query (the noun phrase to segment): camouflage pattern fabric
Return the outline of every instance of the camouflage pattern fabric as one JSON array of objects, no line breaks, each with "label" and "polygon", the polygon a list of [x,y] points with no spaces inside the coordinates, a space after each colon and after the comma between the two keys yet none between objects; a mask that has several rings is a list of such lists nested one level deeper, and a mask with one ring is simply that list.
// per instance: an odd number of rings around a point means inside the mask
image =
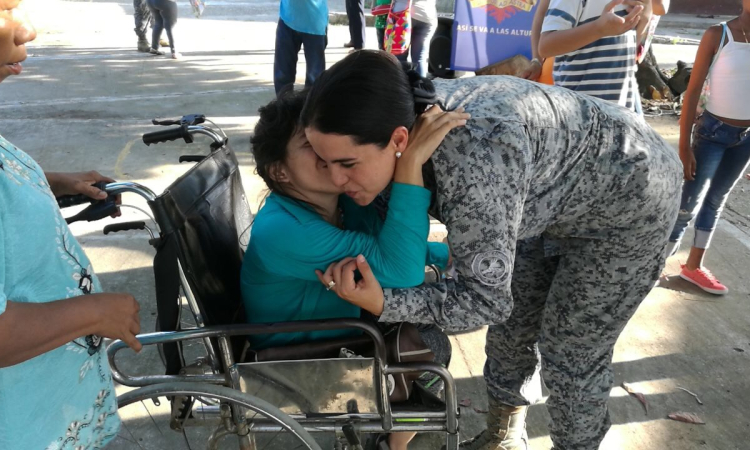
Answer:
[{"label": "camouflage pattern fabric", "polygon": [[436,80],[438,95],[449,110],[461,106],[473,116],[465,128],[452,131],[431,159],[436,203],[430,213],[445,224],[457,274],[454,279],[410,289],[386,289],[382,321],[435,323],[447,329],[465,329],[489,324],[485,373],[490,395],[502,402],[520,407],[538,399],[538,370],[551,393],[547,403],[552,420],[551,434],[556,450],[596,450],[609,426],[606,403],[612,383],[611,358],[616,338],[656,281],[665,261],[665,247],[679,208],[682,168],[677,153],[642,119],[620,106],[557,87],[545,86],[511,77],[486,76],[456,80]]},{"label": "camouflage pattern fabric", "polygon": [[147,5],[146,0],[133,0],[134,11],[135,31],[138,36],[141,37],[147,38],[146,34],[148,30],[149,25],[151,21],[151,13]]}]

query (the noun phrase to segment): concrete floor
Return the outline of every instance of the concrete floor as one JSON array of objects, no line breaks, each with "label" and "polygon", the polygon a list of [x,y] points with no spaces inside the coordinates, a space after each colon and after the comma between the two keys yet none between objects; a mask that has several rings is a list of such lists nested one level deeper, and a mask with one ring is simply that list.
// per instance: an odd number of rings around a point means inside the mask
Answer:
[{"label": "concrete floor", "polygon": [[[180,2],[180,21],[175,33],[184,60],[177,61],[136,53],[130,1],[67,2],[58,0],[26,0],[26,5],[41,35],[29,48],[30,56],[20,77],[5,81],[0,88],[0,133],[37,159],[48,170],[72,171],[95,168],[120,180],[140,182],[159,192],[189,167],[177,163],[178,155],[204,152],[205,140],[189,146],[176,142],[146,148],[139,136],[154,129],[149,119],[200,112],[215,120],[229,135],[242,165],[245,187],[255,209],[263,195],[262,183],[253,173],[253,164],[248,152],[248,140],[260,106],[273,98],[272,71],[277,1],[219,1],[211,3],[200,21],[191,17],[185,2]],[[626,381],[648,396],[650,408],[647,416],[639,403],[618,387],[613,390],[611,404],[613,426],[602,449],[682,450],[743,450],[749,448],[750,426],[746,413],[750,402],[750,280],[747,276],[750,244],[750,203],[745,192],[750,183],[742,180],[734,192],[707,259],[707,264],[732,290],[725,298],[705,295],[673,276],[686,254],[684,250],[668,262],[665,281],[650,294],[624,332],[615,351],[616,385]],[[71,227],[84,246],[107,290],[132,292],[141,302],[144,332],[152,330],[155,313],[151,267],[152,252],[143,234],[101,235],[105,221]],[[484,329],[452,336],[455,354],[451,370],[458,381],[459,399],[472,399],[473,408],[463,408],[462,434],[469,437],[483,429],[484,415],[473,410],[487,408],[482,376]],[[528,429],[533,450],[550,449],[544,405],[531,408]],[[657,58],[667,68],[679,59],[692,60],[696,46],[656,45]],[[327,56],[329,65],[347,54],[341,45],[349,39],[347,27],[331,26]],[[140,374],[161,370],[155,351],[136,356],[127,356],[124,363]],[[678,129],[674,115],[649,120],[671,143],[676,143]],[[699,413],[707,425],[690,425],[667,420],[665,415],[678,410]],[[416,449],[437,448],[435,438],[422,437],[412,447]],[[704,404],[699,406],[691,396],[675,388],[679,385],[697,393]],[[143,218],[139,211],[126,210],[124,219]],[[142,201],[126,196],[125,201],[143,207]],[[370,44],[374,47],[374,29],[368,29]],[[298,72],[304,74],[303,57]],[[126,425],[136,419],[125,417]],[[332,2],[332,9],[344,2]]]}]

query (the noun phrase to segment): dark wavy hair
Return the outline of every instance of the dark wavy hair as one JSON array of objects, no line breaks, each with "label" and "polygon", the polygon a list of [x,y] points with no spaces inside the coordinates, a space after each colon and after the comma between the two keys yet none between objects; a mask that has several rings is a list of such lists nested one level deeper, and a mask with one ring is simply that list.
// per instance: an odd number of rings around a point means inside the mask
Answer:
[{"label": "dark wavy hair", "polygon": [[348,135],[359,145],[374,144],[384,148],[388,143],[394,130],[401,126],[411,129],[416,119],[415,100],[412,85],[412,81],[396,58],[386,52],[370,50],[360,50],[350,54],[321,74],[310,90],[303,110],[301,120],[304,127],[311,126],[323,133],[329,134]]},{"label": "dark wavy hair", "polygon": [[259,120],[250,139],[251,150],[256,166],[256,172],[263,180],[272,192],[285,194],[279,183],[274,180],[271,175],[274,166],[285,161],[288,153],[287,147],[291,139],[300,128],[299,120],[308,91],[294,91],[290,90],[259,109]]}]

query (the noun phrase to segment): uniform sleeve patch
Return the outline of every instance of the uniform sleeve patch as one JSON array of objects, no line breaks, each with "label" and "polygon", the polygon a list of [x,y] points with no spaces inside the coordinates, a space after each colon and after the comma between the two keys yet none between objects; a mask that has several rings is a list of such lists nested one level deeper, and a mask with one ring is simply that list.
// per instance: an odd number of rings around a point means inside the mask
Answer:
[{"label": "uniform sleeve patch", "polygon": [[504,252],[497,250],[487,251],[476,255],[472,263],[472,271],[475,276],[482,284],[490,286],[498,286],[504,284],[507,280],[511,272],[509,256]]}]

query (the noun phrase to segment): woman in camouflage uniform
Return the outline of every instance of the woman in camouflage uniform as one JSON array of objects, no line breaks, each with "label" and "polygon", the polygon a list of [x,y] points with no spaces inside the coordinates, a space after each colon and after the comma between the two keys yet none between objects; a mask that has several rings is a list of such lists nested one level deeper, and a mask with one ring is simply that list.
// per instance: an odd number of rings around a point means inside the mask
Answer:
[{"label": "woman in camouflage uniform", "polygon": [[[490,399],[488,430],[462,447],[473,449],[527,449],[524,424],[527,407],[540,397],[540,386],[534,375],[539,369],[549,392],[550,433],[556,450],[596,450],[610,425],[606,404],[613,381],[611,363],[614,344],[625,325],[657,280],[664,263],[667,238],[678,212],[682,167],[676,152],[646,123],[622,107],[560,88],[545,86],[510,77],[478,77],[432,83],[413,74],[405,75],[392,57],[382,52],[361,51],[346,57],[319,77],[309,94],[302,119],[313,148],[328,165],[332,180],[359,204],[368,204],[389,185],[396,159],[404,156],[424,164],[425,185],[434,191],[431,214],[446,225],[457,276],[440,283],[408,289],[380,289],[362,257],[333,266],[320,277],[325,284],[334,281],[337,294],[389,322],[405,321],[435,323],[446,328],[463,329],[489,324],[485,373]],[[452,131],[431,158],[404,154],[415,110],[427,103],[438,103],[447,110],[463,106],[472,117],[465,126]],[[354,270],[358,268],[364,278],[355,283]]]}]

